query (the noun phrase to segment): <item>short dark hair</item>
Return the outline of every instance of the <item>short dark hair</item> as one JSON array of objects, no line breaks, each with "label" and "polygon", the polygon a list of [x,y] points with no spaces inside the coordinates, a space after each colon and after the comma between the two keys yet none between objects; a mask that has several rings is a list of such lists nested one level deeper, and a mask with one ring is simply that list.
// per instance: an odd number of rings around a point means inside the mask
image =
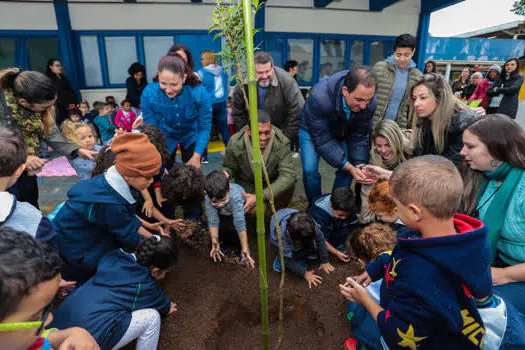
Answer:
[{"label": "short dark hair", "polygon": [[152,266],[162,269],[166,269],[175,264],[178,260],[178,250],[171,238],[165,237],[160,237],[160,239],[156,237],[151,237],[144,240],[139,244],[135,253],[137,260],[139,264],[147,267]]},{"label": "short dark hair", "polygon": [[227,177],[223,172],[218,170],[214,170],[207,175],[205,179],[205,186],[206,192],[210,199],[222,199],[226,196],[229,191],[229,181]]},{"label": "short dark hair", "polygon": [[11,177],[19,167],[27,161],[28,153],[28,148],[21,134],[13,130],[5,128],[0,128],[0,177]]},{"label": "short dark hair", "polygon": [[345,187],[341,187],[335,188],[332,192],[330,200],[331,205],[332,209],[347,212],[355,212],[355,197],[353,192],[350,187],[343,186]]},{"label": "short dark hair", "polygon": [[18,231],[8,227],[0,227],[0,320],[3,320],[14,312],[15,312],[21,301],[25,297],[30,293],[32,289],[41,283],[51,280],[59,275],[60,271],[61,263],[60,259],[52,246],[36,239],[26,233]]},{"label": "short dark hair", "polygon": [[131,77],[132,76],[140,72],[142,72],[145,76],[145,68],[140,62],[136,62],[132,64],[131,65],[128,69],[128,73]]},{"label": "short dark hair", "polygon": [[258,52],[256,52],[254,56],[254,60],[255,64],[266,64],[270,62],[273,66],[273,59],[269,53],[268,52],[260,51]]},{"label": "short dark hair", "polygon": [[80,115],[78,116],[82,117],[82,112],[77,108],[73,108],[71,109],[70,109],[68,113],[68,117],[71,117],[73,115]]},{"label": "short dark hair", "polygon": [[162,194],[171,204],[178,204],[185,200],[190,200],[194,199],[198,200],[202,200],[204,193],[204,177],[201,170],[185,164],[175,164],[166,176],[162,179],[161,190]]},{"label": "short dark hair", "polygon": [[101,107],[100,106],[105,104],[105,102],[99,101],[95,101],[93,104],[93,109],[98,111]]},{"label": "short dark hair", "polygon": [[124,106],[124,104],[129,103],[131,102],[125,99],[121,101],[121,106]]},{"label": "short dark hair", "polygon": [[316,236],[316,226],[314,220],[307,212],[303,211],[299,211],[291,215],[290,216],[287,222],[287,231],[290,237],[293,241],[297,241],[303,244],[310,243]]},{"label": "short dark hair", "polygon": [[296,68],[294,67],[298,66],[298,62],[295,60],[288,60],[284,65],[284,70],[288,72],[293,68]]},{"label": "short dark hair", "polygon": [[263,124],[265,124],[271,122],[271,117],[269,113],[264,110],[260,109],[259,111],[258,109],[258,123]]},{"label": "short dark hair", "polygon": [[344,84],[350,94],[352,92],[357,88],[357,86],[361,84],[367,88],[375,87],[376,83],[371,70],[367,67],[363,66],[355,66],[350,69],[345,77]]},{"label": "short dark hair", "polygon": [[109,103],[108,100],[111,99],[114,101],[115,101],[115,97],[111,95],[109,95],[105,97],[105,101],[108,103]]},{"label": "short dark hair", "polygon": [[97,110],[98,111],[102,110],[104,107],[105,109],[105,107],[110,105],[110,103],[104,102],[99,102],[94,104],[96,104],[96,107],[95,107]]},{"label": "short dark hair", "polygon": [[415,37],[410,34],[403,34],[398,36],[395,40],[394,45],[394,51],[398,48],[406,48],[415,49],[416,47],[417,42]]}]

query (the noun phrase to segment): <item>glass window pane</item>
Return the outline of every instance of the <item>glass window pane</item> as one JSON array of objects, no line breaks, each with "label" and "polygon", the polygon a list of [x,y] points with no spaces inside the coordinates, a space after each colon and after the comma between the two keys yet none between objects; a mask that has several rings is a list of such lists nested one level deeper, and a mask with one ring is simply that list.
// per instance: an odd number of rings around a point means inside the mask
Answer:
[{"label": "glass window pane", "polygon": [[27,38],[27,48],[31,70],[45,72],[47,63],[49,59],[58,57],[58,42],[57,38]]},{"label": "glass window pane", "polygon": [[156,75],[158,62],[168,51],[173,44],[173,37],[169,36],[155,36],[157,37],[149,36],[144,36],[144,43],[146,74],[148,81],[151,81],[154,76]]},{"label": "glass window pane", "polygon": [[100,61],[100,56],[97,37],[95,36],[81,36],[80,39],[84,72],[85,83],[87,87],[98,86],[103,86],[103,81],[101,68]]},{"label": "glass window pane", "polygon": [[127,69],[133,63],[137,61],[135,37],[104,37],[105,43],[107,59],[107,64],[109,76],[109,84],[124,84],[128,76]]},{"label": "glass window pane", "polygon": [[202,67],[200,59],[201,52],[205,50],[210,50],[214,52],[220,51],[221,47],[221,39],[213,40],[213,35],[181,35],[176,37],[176,42],[187,46],[192,54],[194,61],[194,71],[198,71]]},{"label": "glass window pane", "polygon": [[320,65],[320,74],[319,79],[321,80],[330,76],[344,69],[345,59],[345,41],[341,40],[321,40]]},{"label": "glass window pane", "polygon": [[0,69],[2,69],[15,66],[15,40],[13,39],[0,38]]},{"label": "glass window pane", "polygon": [[370,44],[370,65],[372,66],[376,63],[385,59],[384,52],[383,42],[381,41],[371,41]]},{"label": "glass window pane", "polygon": [[354,66],[355,65],[361,65],[363,64],[364,54],[364,41],[352,41],[350,61],[350,67]]},{"label": "glass window pane", "polygon": [[289,59],[298,61],[299,63],[297,75],[297,80],[299,83],[304,82],[312,82],[313,55],[314,47],[314,40],[310,39],[288,39],[289,51]]},{"label": "glass window pane", "polygon": [[274,61],[274,64],[279,67],[284,67],[283,56],[283,39],[277,39],[271,39],[267,40],[267,52],[270,53]]}]

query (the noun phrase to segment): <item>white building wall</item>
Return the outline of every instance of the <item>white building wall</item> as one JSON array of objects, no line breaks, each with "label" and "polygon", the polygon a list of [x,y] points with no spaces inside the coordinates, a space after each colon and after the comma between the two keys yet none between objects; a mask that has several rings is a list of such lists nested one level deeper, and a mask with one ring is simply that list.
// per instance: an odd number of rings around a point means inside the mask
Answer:
[{"label": "white building wall", "polygon": [[82,99],[87,99],[92,107],[94,102],[99,101],[104,102],[106,96],[114,96],[116,102],[120,107],[120,102],[125,99],[127,92],[125,88],[119,89],[81,89],[80,91]]},{"label": "white building wall", "polygon": [[0,4],[0,30],[57,30],[57,26],[54,8],[52,2],[42,3],[1,2]]}]

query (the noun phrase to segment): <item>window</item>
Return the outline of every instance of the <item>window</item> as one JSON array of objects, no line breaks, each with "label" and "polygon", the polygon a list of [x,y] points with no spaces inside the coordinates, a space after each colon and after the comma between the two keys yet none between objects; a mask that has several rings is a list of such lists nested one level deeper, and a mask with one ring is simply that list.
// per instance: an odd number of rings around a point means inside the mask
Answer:
[{"label": "window", "polygon": [[136,44],[134,35],[129,37],[104,37],[107,59],[107,66],[109,78],[109,85],[120,84],[124,84],[128,76],[127,69],[132,63],[137,62]]},{"label": "window", "polygon": [[201,52],[205,50],[210,50],[216,53],[221,50],[221,43],[220,39],[214,40],[212,35],[200,35],[181,35],[176,37],[176,42],[187,46],[192,54],[195,64],[194,71],[198,71],[202,67],[200,58],[201,56]]},{"label": "window", "polygon": [[354,66],[355,65],[361,65],[363,64],[364,56],[364,41],[352,41],[350,60],[350,67]]},{"label": "window", "polygon": [[169,36],[146,36],[144,38],[145,63],[146,71],[146,75],[149,82],[156,75],[158,62],[167,52],[173,43],[173,37]]},{"label": "window", "polygon": [[289,59],[298,61],[299,63],[297,75],[297,81],[300,83],[307,83],[312,82],[313,74],[312,70],[313,64],[314,40],[310,39],[289,39],[288,43],[289,47]]},{"label": "window", "polygon": [[344,70],[345,66],[345,41],[341,40],[321,40],[320,55],[320,69],[319,80],[326,78],[342,70]]},{"label": "window", "polygon": [[283,39],[275,38],[276,39],[271,39],[267,40],[267,52],[270,53],[274,61],[274,64],[279,67],[284,67],[285,62],[283,60]]},{"label": "window", "polygon": [[28,38],[27,41],[27,50],[29,57],[30,69],[36,71],[45,72],[48,60],[52,58],[58,58],[58,42],[57,38]]},{"label": "window", "polygon": [[0,68],[2,69],[15,66],[16,62],[15,61],[15,39],[0,38]]},{"label": "window", "polygon": [[82,57],[83,63],[85,83],[86,87],[103,86],[103,81],[101,68],[100,55],[98,45],[98,41],[96,36],[81,36],[80,39]]},{"label": "window", "polygon": [[376,63],[380,61],[384,60],[385,56],[384,46],[382,41],[371,41],[370,44],[370,65],[372,66]]}]

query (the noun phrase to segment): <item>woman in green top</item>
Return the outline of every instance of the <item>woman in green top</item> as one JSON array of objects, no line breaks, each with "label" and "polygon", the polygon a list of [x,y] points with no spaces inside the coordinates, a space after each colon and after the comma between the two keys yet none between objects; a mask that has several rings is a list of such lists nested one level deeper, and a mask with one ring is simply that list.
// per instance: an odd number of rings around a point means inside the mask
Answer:
[{"label": "woman in green top", "polygon": [[493,114],[476,120],[463,132],[463,147],[460,154],[464,157],[463,171],[465,183],[463,206],[465,212],[482,220],[488,228],[487,238],[492,254],[492,278],[495,291],[508,299],[523,315],[525,312],[525,244],[525,132],[520,126],[505,115]]}]

